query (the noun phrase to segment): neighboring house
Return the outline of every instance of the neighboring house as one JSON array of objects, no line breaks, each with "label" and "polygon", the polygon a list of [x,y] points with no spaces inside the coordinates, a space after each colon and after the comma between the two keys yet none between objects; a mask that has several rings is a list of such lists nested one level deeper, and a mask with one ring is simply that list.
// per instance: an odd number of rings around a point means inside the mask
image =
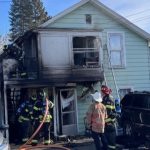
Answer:
[{"label": "neighboring house", "polygon": [[[53,101],[55,105],[53,112],[53,131],[55,136],[64,135],[76,135],[84,133],[84,117],[90,102],[90,94],[95,90],[99,90],[101,84],[107,83],[112,89],[114,98],[118,98],[118,93],[122,96],[126,93],[133,90],[144,91],[150,91],[150,64],[149,60],[150,56],[150,35],[127,20],[105,6],[100,2],[96,0],[83,0],[64,11],[43,24],[35,30],[27,32],[24,36],[16,40],[15,44],[25,52],[23,62],[27,75],[25,78],[20,78],[20,73],[14,78],[7,76],[4,80],[5,100],[8,104],[8,119],[11,124],[12,110],[10,104],[10,102],[14,103],[19,102],[20,95],[23,88],[45,88]],[[5,63],[6,59],[2,62]],[[12,129],[10,126],[10,132]]]}]

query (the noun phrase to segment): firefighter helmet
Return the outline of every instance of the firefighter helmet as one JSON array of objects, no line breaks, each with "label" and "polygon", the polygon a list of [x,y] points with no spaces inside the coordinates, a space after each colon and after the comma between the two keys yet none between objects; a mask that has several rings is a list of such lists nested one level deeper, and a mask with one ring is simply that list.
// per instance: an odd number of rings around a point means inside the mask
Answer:
[{"label": "firefighter helmet", "polygon": [[110,88],[105,85],[102,85],[101,87],[101,91],[105,94],[110,94],[112,91]]},{"label": "firefighter helmet", "polygon": [[41,100],[45,99],[46,95],[45,91],[43,89],[39,89],[37,92],[37,97],[40,101]]},{"label": "firefighter helmet", "polygon": [[31,95],[31,99],[32,101],[36,101],[37,100],[37,96],[35,95]]}]

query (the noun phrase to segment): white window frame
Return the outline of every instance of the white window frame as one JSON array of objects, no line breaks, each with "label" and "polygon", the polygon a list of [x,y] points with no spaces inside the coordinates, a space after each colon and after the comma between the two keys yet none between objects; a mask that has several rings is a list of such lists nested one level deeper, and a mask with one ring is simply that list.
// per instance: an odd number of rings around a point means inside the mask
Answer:
[{"label": "white window frame", "polygon": [[[115,31],[111,32],[107,32],[107,46],[109,55],[109,59],[111,67],[116,68],[124,68],[126,67],[126,63],[125,50],[125,37],[123,32],[118,32]],[[120,42],[120,47],[119,49],[115,49],[111,48],[110,41],[110,37],[114,35],[117,35],[121,37],[120,40],[121,44]],[[112,53],[114,52],[116,52],[120,53],[120,64],[117,65],[113,64],[112,59]],[[116,57],[115,58],[116,60]]]}]

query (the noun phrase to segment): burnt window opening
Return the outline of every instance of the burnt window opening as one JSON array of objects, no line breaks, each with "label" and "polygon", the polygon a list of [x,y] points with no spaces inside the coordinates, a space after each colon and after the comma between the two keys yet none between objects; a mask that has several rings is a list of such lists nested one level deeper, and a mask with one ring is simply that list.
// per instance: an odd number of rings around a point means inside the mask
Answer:
[{"label": "burnt window opening", "polygon": [[98,37],[93,36],[87,36],[83,37],[74,37],[73,40],[73,47],[74,61],[74,65],[80,67],[98,67],[99,65],[99,47],[98,49],[99,41],[97,38]]},{"label": "burnt window opening", "polygon": [[90,14],[86,14],[85,16],[86,20],[86,24],[92,24],[92,16]]}]

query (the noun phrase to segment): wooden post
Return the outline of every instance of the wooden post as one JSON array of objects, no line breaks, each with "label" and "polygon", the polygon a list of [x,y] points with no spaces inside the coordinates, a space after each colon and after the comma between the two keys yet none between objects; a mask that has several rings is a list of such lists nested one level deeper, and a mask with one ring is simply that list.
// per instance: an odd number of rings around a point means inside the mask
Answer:
[{"label": "wooden post", "polygon": [[6,90],[6,85],[4,81],[3,66],[3,60],[2,63],[2,67],[1,82],[1,100],[2,98],[4,109],[3,107],[4,115],[4,127],[6,135],[6,139],[9,144],[9,137],[8,126],[9,128],[8,123],[8,116],[7,101],[7,93],[6,95],[7,91],[6,93],[7,88]]}]

